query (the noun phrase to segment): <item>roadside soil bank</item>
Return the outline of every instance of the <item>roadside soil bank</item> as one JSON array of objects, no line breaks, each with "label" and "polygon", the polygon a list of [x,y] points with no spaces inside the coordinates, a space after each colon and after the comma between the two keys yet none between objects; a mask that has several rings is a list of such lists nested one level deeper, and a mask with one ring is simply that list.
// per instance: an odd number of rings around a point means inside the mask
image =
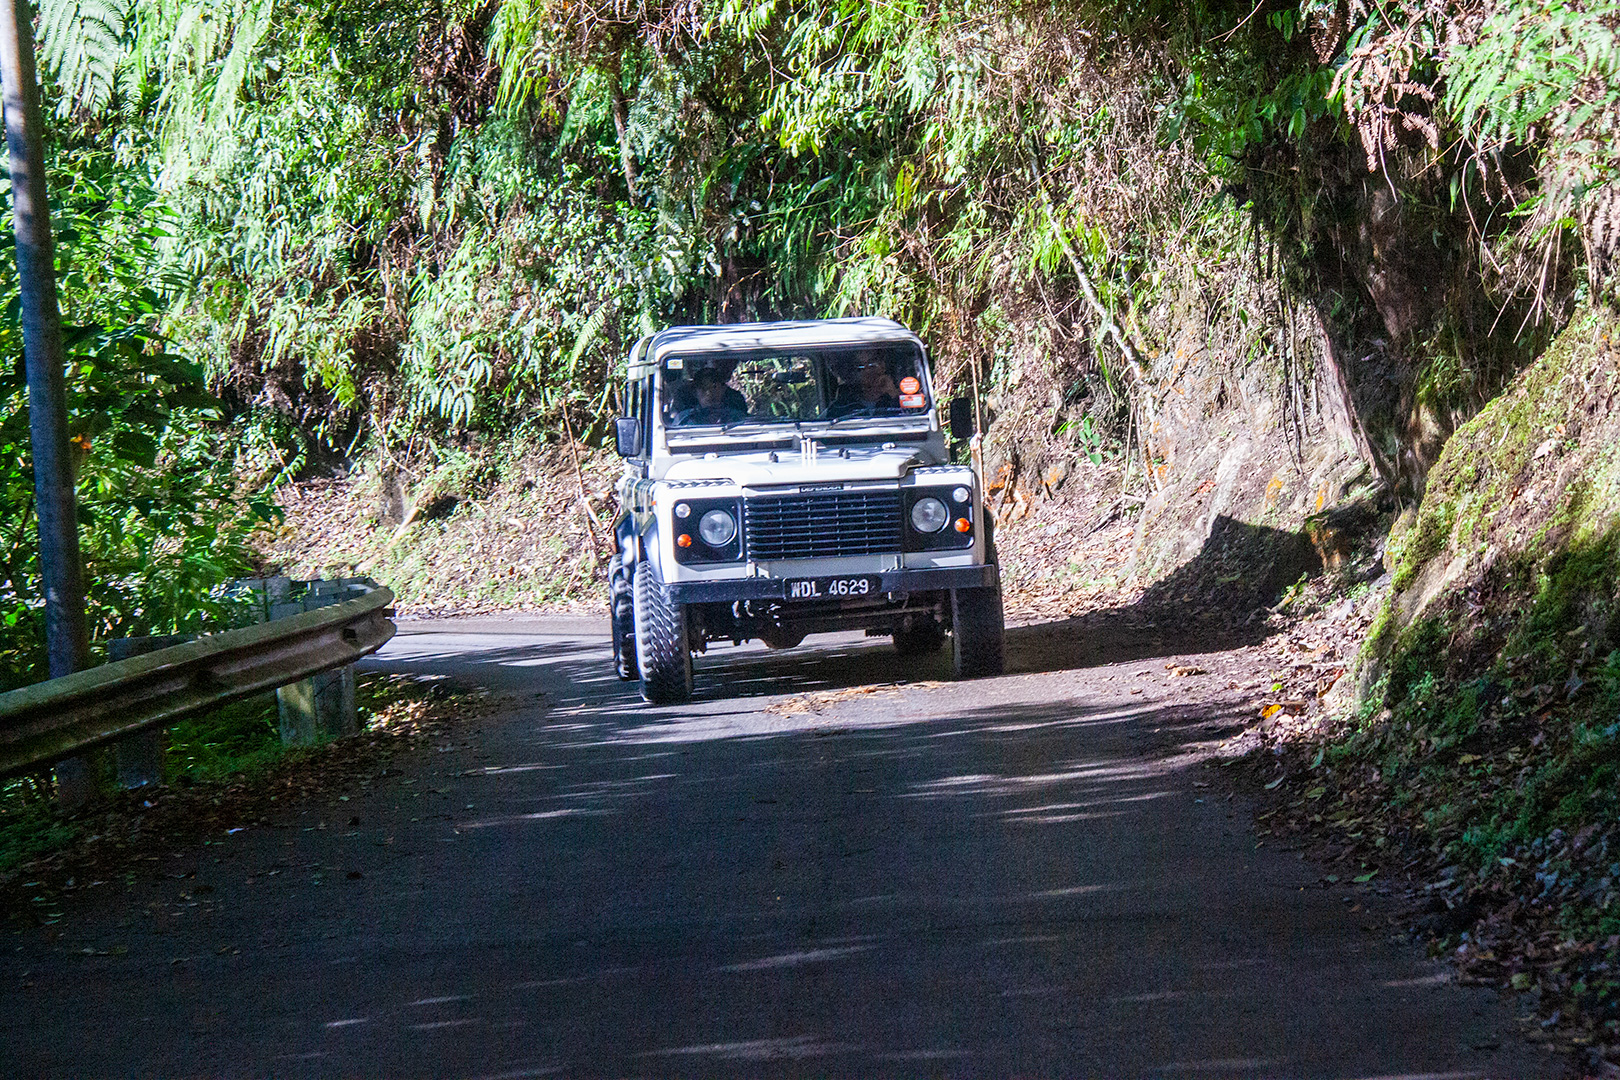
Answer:
[{"label": "roadside soil bank", "polygon": [[1385,560],[1392,572],[1349,689],[1323,718],[1277,733],[1272,743],[1277,828],[1316,835],[1334,859],[1364,861],[1383,876],[1398,871],[1417,884],[1411,926],[1459,965],[1464,977],[1523,992],[1540,1013],[1530,1035],[1580,1049],[1597,1075],[1620,1075],[1620,649],[1620,424],[1613,407],[1620,388],[1620,325],[1608,309],[1580,311],[1547,351],[1451,437],[1434,465],[1423,502],[1401,516]]},{"label": "roadside soil bank", "polygon": [[264,570],[296,578],[370,576],[396,592],[396,609],[404,616],[471,615],[498,612],[592,612],[603,606],[620,460],[606,451],[583,449],[577,459],[563,446],[511,443],[408,468],[373,456],[341,476],[301,481],[283,487],[276,498],[286,517],[259,538]]}]

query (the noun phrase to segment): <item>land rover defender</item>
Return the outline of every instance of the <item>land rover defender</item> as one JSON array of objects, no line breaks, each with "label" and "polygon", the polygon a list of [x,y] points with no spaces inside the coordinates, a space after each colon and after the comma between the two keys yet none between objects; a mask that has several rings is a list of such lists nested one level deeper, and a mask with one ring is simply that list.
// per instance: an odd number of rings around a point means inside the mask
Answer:
[{"label": "land rover defender", "polygon": [[[788,648],[812,633],[858,629],[890,637],[901,655],[921,655],[951,645],[954,674],[961,678],[998,674],[1003,670],[1003,609],[991,521],[985,511],[981,479],[969,465],[951,463],[922,340],[891,319],[853,319],[670,328],[639,340],[629,356],[624,415],[616,421],[616,447],[627,463],[620,485],[610,597],[615,663],[620,679],[640,679],[643,698],[656,704],[685,700],[692,692],[692,656],[712,642],[759,640],[769,648]],[[949,431],[958,440],[971,435],[972,417],[964,398],[949,403]]]}]

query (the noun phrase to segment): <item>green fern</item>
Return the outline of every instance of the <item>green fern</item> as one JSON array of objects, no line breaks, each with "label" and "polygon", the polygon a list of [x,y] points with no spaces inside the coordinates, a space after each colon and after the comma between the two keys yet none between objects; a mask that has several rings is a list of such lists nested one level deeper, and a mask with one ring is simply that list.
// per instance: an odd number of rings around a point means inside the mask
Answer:
[{"label": "green fern", "polygon": [[128,48],[135,0],[42,0],[40,11],[41,60],[44,71],[63,91],[57,112],[64,117],[77,110],[93,113],[106,109],[119,85],[119,70]]}]

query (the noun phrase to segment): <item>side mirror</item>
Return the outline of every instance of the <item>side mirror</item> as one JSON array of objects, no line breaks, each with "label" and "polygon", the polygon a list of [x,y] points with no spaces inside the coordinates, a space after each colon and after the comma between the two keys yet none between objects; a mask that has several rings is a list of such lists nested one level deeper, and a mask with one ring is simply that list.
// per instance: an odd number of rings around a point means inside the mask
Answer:
[{"label": "side mirror", "polygon": [[615,422],[616,450],[621,457],[634,457],[641,451],[641,431],[638,419],[634,417],[618,417]]},{"label": "side mirror", "polygon": [[960,396],[949,400],[949,423],[950,435],[954,440],[963,441],[970,439],[974,433],[974,425],[972,404],[969,398]]}]

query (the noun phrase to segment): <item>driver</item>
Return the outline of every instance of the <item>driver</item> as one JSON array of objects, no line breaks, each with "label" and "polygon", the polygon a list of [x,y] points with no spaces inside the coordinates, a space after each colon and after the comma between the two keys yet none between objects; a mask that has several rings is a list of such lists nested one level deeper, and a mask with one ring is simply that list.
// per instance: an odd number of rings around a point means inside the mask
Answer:
[{"label": "driver", "polygon": [[867,348],[856,353],[852,363],[837,370],[841,381],[832,401],[830,413],[833,417],[862,414],[872,415],[884,410],[895,410],[899,408],[899,390],[881,353]]},{"label": "driver", "polygon": [[713,367],[705,367],[693,371],[689,382],[678,388],[672,406],[672,417],[677,426],[731,423],[748,418],[748,404],[742,393],[728,383],[730,372]]}]

